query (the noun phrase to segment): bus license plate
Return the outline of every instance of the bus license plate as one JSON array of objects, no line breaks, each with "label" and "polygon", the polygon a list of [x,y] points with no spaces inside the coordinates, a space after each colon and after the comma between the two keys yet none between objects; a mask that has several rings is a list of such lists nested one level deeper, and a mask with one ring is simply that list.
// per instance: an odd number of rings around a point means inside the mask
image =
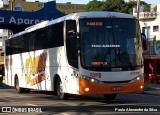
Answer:
[{"label": "bus license plate", "polygon": [[112,91],[119,91],[123,90],[122,86],[113,86],[112,89]]}]

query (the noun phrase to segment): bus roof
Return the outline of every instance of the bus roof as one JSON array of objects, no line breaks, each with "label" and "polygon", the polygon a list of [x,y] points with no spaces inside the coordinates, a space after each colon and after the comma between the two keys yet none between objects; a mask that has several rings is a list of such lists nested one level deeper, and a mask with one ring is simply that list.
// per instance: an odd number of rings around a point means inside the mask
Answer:
[{"label": "bus roof", "polygon": [[12,37],[11,35],[11,38],[14,37],[27,33],[28,33],[35,30],[48,26],[49,26],[56,23],[63,22],[61,21],[72,19],[77,20],[83,18],[131,18],[135,19],[137,18],[132,15],[118,12],[101,11],[93,11],[91,12],[82,12],[69,14],[65,16],[58,18],[54,20],[48,21],[44,21],[35,25],[31,26],[27,28],[23,31],[13,35]]}]

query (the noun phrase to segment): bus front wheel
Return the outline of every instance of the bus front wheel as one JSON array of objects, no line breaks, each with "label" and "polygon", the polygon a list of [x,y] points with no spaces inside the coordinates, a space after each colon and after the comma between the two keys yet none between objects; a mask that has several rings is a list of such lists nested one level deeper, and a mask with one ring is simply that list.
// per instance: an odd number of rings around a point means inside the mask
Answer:
[{"label": "bus front wheel", "polygon": [[117,95],[118,94],[104,94],[105,99],[109,101],[112,100],[114,100]]},{"label": "bus front wheel", "polygon": [[65,100],[69,98],[68,94],[66,93],[64,93],[63,88],[62,82],[61,81],[59,77],[58,76],[56,83],[56,92],[58,99],[63,100]]}]

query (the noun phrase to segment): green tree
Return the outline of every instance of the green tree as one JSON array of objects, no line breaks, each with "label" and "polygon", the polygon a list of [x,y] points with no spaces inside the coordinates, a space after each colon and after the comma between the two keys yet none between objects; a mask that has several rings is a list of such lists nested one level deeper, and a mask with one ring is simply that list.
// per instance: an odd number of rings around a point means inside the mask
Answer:
[{"label": "green tree", "polygon": [[85,11],[102,11],[102,8],[101,8],[103,4],[103,1],[91,0],[93,1],[91,1],[84,7]]},{"label": "green tree", "polygon": [[[93,0],[89,2],[85,7],[85,11],[109,11],[120,12],[124,13],[133,14],[133,8],[137,6],[137,2],[132,1],[130,2],[126,2],[123,0],[105,0],[101,1]],[[145,2],[143,1],[141,1],[140,4],[141,5],[143,4],[145,6],[149,5]]]},{"label": "green tree", "polygon": [[106,0],[102,7],[102,10],[105,11],[109,11],[122,12],[120,11],[124,8],[122,8],[125,4],[124,0]]},{"label": "green tree", "polygon": [[132,2],[128,2],[126,3],[126,7],[125,11],[128,11],[125,13],[132,14],[133,14],[133,8],[137,6],[137,2],[131,1]]}]

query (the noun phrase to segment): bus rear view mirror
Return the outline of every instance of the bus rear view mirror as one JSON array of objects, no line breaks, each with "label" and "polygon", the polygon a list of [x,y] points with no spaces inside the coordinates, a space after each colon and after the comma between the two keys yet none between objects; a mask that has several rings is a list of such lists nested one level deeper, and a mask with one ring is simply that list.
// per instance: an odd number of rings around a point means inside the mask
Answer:
[{"label": "bus rear view mirror", "polygon": [[75,36],[75,33],[77,33],[73,30],[69,30],[71,31],[68,31],[67,35],[68,33],[68,36]]}]

